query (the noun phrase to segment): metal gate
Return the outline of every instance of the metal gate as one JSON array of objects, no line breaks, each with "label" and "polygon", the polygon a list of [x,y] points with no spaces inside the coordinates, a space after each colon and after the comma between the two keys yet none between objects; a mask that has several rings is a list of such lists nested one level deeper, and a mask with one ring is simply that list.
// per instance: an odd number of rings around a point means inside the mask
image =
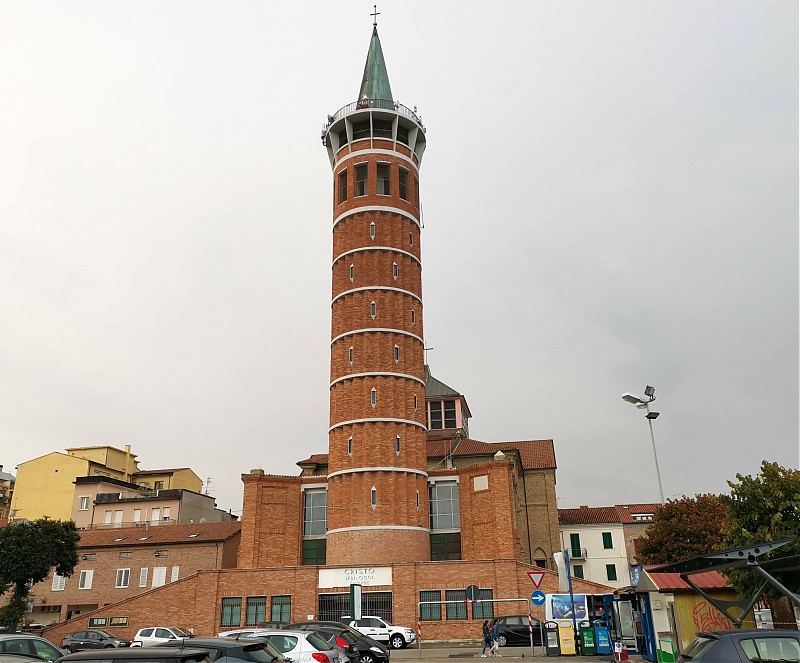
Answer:
[{"label": "metal gate", "polygon": [[[350,613],[349,593],[337,593],[333,594],[318,594],[318,621],[340,621],[342,617]],[[392,592],[362,592],[362,614],[379,617],[392,624]]]}]

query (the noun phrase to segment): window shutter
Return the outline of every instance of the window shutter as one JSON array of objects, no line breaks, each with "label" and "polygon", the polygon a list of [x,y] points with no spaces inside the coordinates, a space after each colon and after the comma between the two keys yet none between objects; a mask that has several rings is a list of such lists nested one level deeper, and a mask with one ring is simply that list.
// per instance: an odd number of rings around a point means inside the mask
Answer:
[{"label": "window shutter", "polygon": [[171,570],[171,582],[176,582],[179,578],[179,566],[173,566]]},{"label": "window shutter", "polygon": [[148,580],[148,567],[142,567],[140,571],[139,587],[146,587]]}]

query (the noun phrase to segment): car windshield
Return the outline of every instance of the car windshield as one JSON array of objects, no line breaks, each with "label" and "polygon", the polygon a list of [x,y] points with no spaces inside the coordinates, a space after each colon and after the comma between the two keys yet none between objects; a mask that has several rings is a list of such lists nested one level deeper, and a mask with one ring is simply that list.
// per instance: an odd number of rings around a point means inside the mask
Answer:
[{"label": "car windshield", "polygon": [[194,635],[189,632],[179,628],[172,628],[173,633],[179,637],[194,637],[192,636]]},{"label": "car windshield", "polygon": [[251,644],[235,649],[227,649],[226,656],[256,663],[272,663],[275,661],[286,661],[285,657],[270,643],[260,643],[256,644]]},{"label": "car windshield", "polygon": [[698,636],[689,646],[687,650],[683,654],[683,658],[686,660],[699,660],[711,644],[716,643],[716,638],[705,636]]},{"label": "car windshield", "polygon": [[324,640],[321,636],[313,632],[309,632],[307,636],[307,640],[312,646],[318,650],[323,651],[331,649],[331,647],[328,642]]}]

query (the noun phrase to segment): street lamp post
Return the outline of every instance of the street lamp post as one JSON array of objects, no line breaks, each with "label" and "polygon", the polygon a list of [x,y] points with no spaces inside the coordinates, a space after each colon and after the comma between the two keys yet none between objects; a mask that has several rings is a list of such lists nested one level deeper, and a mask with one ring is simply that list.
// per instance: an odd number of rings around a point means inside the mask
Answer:
[{"label": "street lamp post", "polygon": [[661,504],[665,502],[660,470],[655,441],[653,426],[653,420],[657,418],[660,414],[659,412],[651,412],[649,406],[655,399],[655,388],[647,384],[645,391],[646,399],[637,396],[630,393],[626,393],[622,395],[622,399],[629,403],[634,404],[639,409],[644,409],[646,412],[650,433],[658,484]]}]

